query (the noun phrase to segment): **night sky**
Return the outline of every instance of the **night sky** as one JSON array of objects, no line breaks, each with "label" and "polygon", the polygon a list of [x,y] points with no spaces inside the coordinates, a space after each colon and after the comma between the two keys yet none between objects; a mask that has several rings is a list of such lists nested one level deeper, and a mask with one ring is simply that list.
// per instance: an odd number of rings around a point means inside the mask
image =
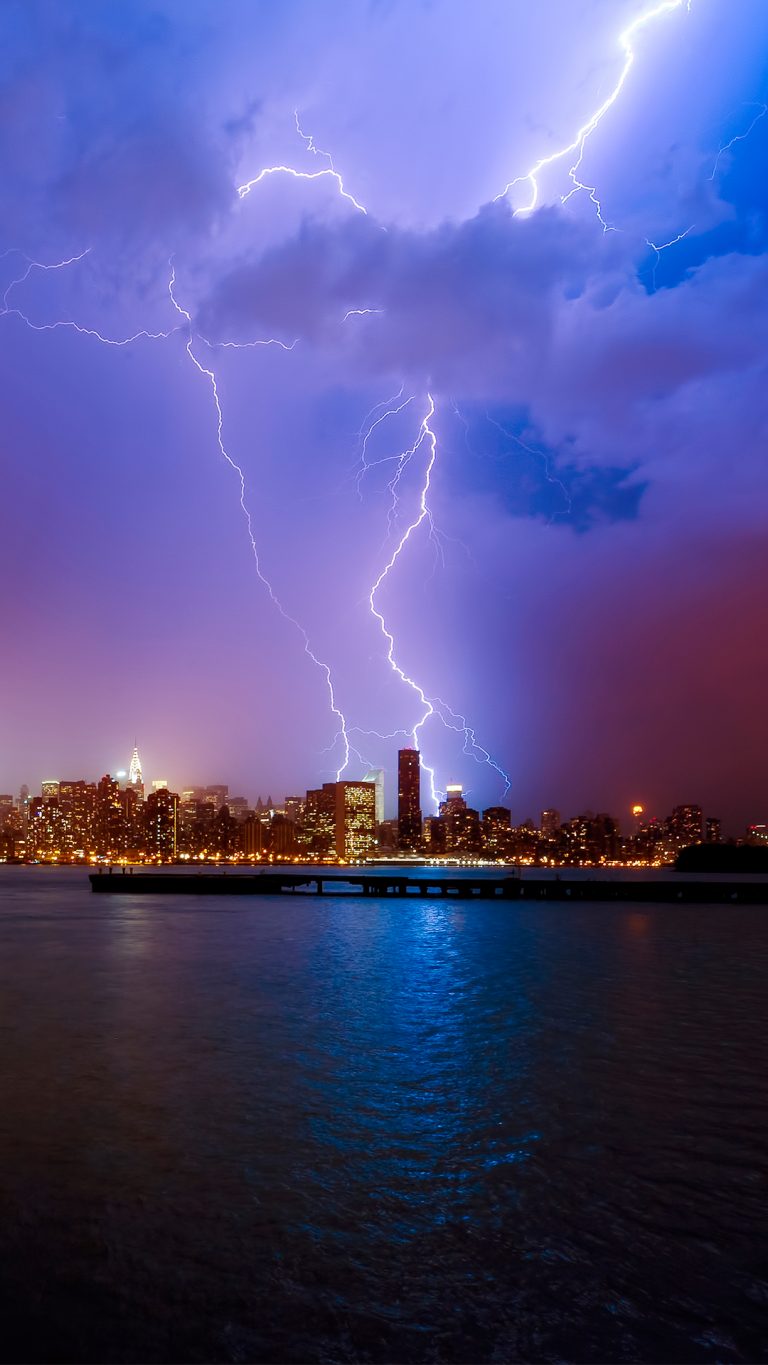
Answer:
[{"label": "night sky", "polygon": [[[768,7],[763,0],[671,0],[631,38],[636,59],[617,98],[586,142],[577,178],[588,187],[567,198],[575,152],[540,171],[535,212],[530,180],[504,187],[571,141],[617,86],[625,59],[618,37],[654,0],[323,0],[132,0],[131,4],[5,0],[0,15],[0,296],[3,612],[0,790],[124,769],[137,738],[148,781],[229,782],[231,791],[280,797],[333,778],[345,755],[321,662],[328,666],[353,747],[346,775],[387,767],[391,801],[396,751],[425,711],[417,693],[392,671],[368,594],[394,556],[374,600],[394,638],[394,658],[437,709],[418,736],[439,788],[459,780],[480,807],[506,800],[518,821],[549,805],[623,813],[637,799],[655,814],[697,800],[735,832],[768,815],[766,586],[768,582],[768,176]],[[241,470],[259,564],[284,612],[258,576],[236,472],[219,450],[213,384],[192,359],[216,376],[224,450]],[[426,514],[396,556],[431,472]]]}]

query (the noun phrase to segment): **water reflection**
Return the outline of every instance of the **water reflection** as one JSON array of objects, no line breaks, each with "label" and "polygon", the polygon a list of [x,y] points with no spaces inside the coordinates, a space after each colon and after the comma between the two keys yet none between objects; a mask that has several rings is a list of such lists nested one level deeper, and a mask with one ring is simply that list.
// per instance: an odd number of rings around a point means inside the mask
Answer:
[{"label": "water reflection", "polygon": [[0,1122],[0,1198],[5,1236],[0,1265],[12,1310],[6,1324],[6,1356],[13,1359],[370,1361],[760,1359],[766,1356],[760,1259],[768,1093],[764,1063],[768,922],[761,909],[556,907],[431,902],[363,904],[340,899],[102,906],[66,870],[35,882],[26,870],[6,880],[0,924],[0,1061],[5,1082]]}]

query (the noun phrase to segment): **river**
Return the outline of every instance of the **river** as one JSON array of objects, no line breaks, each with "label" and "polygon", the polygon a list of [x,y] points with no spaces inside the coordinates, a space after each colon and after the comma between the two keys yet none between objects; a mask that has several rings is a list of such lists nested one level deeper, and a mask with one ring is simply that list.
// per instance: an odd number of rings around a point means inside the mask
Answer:
[{"label": "river", "polygon": [[765,1255],[768,993],[768,908],[361,902],[350,898],[93,897],[83,868],[0,867],[0,1271],[4,1298],[2,1359],[18,1361],[276,1361],[280,1362],[755,1361],[768,1359],[768,1262]]}]

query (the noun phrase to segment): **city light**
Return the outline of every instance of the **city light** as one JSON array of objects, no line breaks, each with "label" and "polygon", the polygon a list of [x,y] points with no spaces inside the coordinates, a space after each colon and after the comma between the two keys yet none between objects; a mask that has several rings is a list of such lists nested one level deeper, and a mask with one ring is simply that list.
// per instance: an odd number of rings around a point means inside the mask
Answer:
[{"label": "city light", "polygon": [[[724,841],[719,818],[705,815],[699,805],[679,805],[665,818],[650,817],[639,801],[630,806],[630,827],[624,830],[611,814],[588,812],[563,820],[555,807],[542,810],[539,823],[513,821],[511,808],[502,804],[478,810],[468,804],[462,784],[450,783],[434,811],[423,813],[423,796],[431,807],[431,780],[415,745],[398,751],[396,813],[386,818],[384,769],[329,782],[278,803],[231,794],[225,782],[172,790],[164,778],[145,784],[138,749],[135,745],[130,768],[94,781],[47,778],[41,785],[41,794],[0,795],[0,861],[101,864],[105,863],[146,864],[182,863],[227,864],[303,863],[330,865],[376,861],[476,866],[650,868],[672,865],[683,850],[695,845],[721,845]],[[768,840],[765,823],[752,823],[737,843],[765,847]]]}]

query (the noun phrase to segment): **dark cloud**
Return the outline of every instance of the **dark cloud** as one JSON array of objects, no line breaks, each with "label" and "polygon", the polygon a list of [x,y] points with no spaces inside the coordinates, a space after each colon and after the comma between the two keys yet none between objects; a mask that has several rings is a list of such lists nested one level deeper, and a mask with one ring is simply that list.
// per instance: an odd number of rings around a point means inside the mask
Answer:
[{"label": "dark cloud", "polygon": [[[363,374],[399,370],[414,382],[491,393],[502,387],[522,390],[531,370],[539,367],[550,346],[557,310],[582,295],[590,281],[598,281],[604,294],[627,249],[618,237],[606,237],[592,224],[578,224],[553,208],[515,218],[506,201],[486,206],[472,220],[421,234],[383,227],[358,214],[332,226],[307,219],[296,236],[253,261],[241,262],[217,281],[198,313],[204,335],[246,340],[259,335],[296,336],[352,355]],[[362,308],[378,310],[368,318],[343,321],[348,310]]]}]

